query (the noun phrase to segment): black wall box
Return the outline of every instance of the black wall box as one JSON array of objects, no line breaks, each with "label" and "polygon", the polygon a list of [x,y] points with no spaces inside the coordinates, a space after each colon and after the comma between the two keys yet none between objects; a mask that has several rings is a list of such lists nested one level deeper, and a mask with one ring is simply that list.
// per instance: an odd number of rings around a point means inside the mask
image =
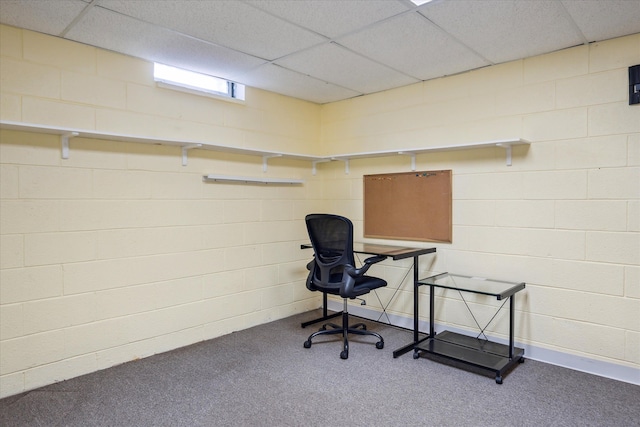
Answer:
[{"label": "black wall box", "polygon": [[629,105],[640,104],[640,65],[637,65],[629,67]]}]

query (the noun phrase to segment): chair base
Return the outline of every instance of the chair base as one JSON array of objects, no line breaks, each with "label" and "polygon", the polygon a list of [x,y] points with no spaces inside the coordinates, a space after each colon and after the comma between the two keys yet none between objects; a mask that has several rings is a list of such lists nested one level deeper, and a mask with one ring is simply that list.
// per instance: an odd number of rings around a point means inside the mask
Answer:
[{"label": "chair base", "polygon": [[[322,335],[326,335],[343,334],[343,350],[340,354],[341,359],[347,359],[349,354],[349,345],[348,336],[349,334],[362,335],[370,335],[375,337],[379,340],[376,344],[376,348],[380,349],[384,348],[384,341],[381,335],[375,332],[366,330],[366,325],[359,323],[349,326],[349,321],[347,307],[347,301],[345,298],[344,303],[344,308],[342,312],[342,327],[333,323],[325,323],[320,330],[311,334],[304,343],[305,348],[311,348],[313,338]],[[333,328],[328,330],[327,327]]]}]

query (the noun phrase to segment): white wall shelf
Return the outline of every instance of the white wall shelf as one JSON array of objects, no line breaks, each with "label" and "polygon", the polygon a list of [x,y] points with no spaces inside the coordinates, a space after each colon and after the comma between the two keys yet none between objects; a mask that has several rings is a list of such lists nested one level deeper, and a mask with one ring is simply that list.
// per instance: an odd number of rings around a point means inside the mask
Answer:
[{"label": "white wall shelf", "polygon": [[[138,136],[68,128],[57,127],[46,125],[7,121],[0,121],[0,129],[23,131],[59,135],[61,139],[61,145],[63,153],[63,158],[67,159],[69,154],[68,145],[68,137],[78,137],[127,142],[139,143],[158,144],[182,147],[182,159],[183,165],[186,165],[187,157],[187,152],[192,149],[206,149],[216,151],[257,156],[263,157],[263,169],[266,170],[266,160],[273,157],[283,157],[300,160],[313,161],[319,157],[315,156],[253,149],[229,146],[202,141],[180,140]],[[66,158],[64,156],[66,150]]]},{"label": "white wall shelf", "polygon": [[[188,159],[188,151],[195,149],[204,149],[222,152],[249,155],[263,157],[262,170],[266,173],[268,160],[272,158],[285,158],[312,162],[312,171],[315,176],[317,164],[332,161],[345,161],[345,173],[349,174],[349,161],[355,159],[392,156],[397,155],[410,156],[412,172],[416,169],[415,155],[434,152],[500,147],[506,150],[506,166],[512,166],[512,147],[519,145],[529,145],[528,141],[518,138],[506,139],[450,145],[411,148],[404,150],[390,150],[320,156],[260,150],[223,145],[202,141],[177,140],[110,133],[96,131],[57,127],[45,125],[11,121],[0,121],[0,129],[24,131],[59,135],[61,146],[61,156],[64,160],[69,158],[69,138],[77,137],[128,142],[156,144],[178,146],[182,148],[182,165],[186,167]],[[258,178],[251,178],[240,181],[253,182]]]},{"label": "white wall shelf", "polygon": [[380,157],[398,155],[411,156],[411,170],[415,172],[415,161],[416,155],[434,152],[453,151],[500,147],[506,149],[506,162],[507,166],[511,166],[512,161],[511,157],[512,153],[512,147],[519,145],[529,145],[531,142],[518,138],[505,139],[466,143],[452,145],[434,146],[419,148],[411,148],[404,150],[388,150],[336,155],[327,157],[331,160],[338,160],[347,161],[353,159]]}]

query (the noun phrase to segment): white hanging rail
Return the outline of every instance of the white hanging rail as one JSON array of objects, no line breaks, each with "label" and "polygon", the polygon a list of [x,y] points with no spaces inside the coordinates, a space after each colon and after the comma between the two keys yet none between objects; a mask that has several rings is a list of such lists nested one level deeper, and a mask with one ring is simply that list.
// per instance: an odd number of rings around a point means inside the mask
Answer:
[{"label": "white hanging rail", "polygon": [[211,174],[203,176],[203,181],[220,182],[230,182],[235,183],[256,184],[289,185],[299,185],[304,184],[304,180],[298,179],[272,178],[261,178],[242,176],[230,176],[224,175]]}]

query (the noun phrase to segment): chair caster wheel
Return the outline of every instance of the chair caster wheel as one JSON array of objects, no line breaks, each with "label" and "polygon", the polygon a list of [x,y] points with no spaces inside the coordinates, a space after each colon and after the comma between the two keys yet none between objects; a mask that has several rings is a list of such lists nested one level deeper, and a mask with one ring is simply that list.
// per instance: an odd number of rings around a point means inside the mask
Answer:
[{"label": "chair caster wheel", "polygon": [[368,330],[367,329],[366,325],[362,325],[362,330],[364,331]]},{"label": "chair caster wheel", "polygon": [[383,341],[379,341],[378,343],[377,341],[375,345],[377,349],[383,349],[384,347],[384,343]]},{"label": "chair caster wheel", "polygon": [[413,354],[413,358],[415,359],[419,359],[420,357],[420,353],[417,351],[416,350]]},{"label": "chair caster wheel", "polygon": [[342,351],[340,354],[340,358],[343,359],[348,359],[348,352],[346,351]]},{"label": "chair caster wheel", "polygon": [[311,342],[312,341],[308,340],[306,341],[305,341],[303,345],[305,349],[306,348],[310,348],[311,346]]},{"label": "chair caster wheel", "polygon": [[503,380],[501,376],[496,376],[495,381],[498,384],[502,384],[503,382]]}]

